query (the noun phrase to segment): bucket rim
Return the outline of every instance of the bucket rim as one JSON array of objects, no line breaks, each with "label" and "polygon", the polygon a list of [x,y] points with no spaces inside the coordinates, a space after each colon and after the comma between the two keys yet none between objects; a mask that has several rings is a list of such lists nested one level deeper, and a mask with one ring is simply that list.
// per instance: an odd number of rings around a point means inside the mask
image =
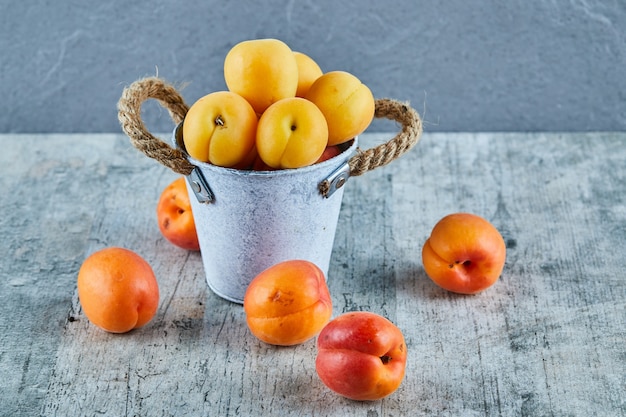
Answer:
[{"label": "bucket rim", "polygon": [[261,170],[241,169],[224,167],[205,162],[195,159],[189,155],[187,153],[182,140],[182,133],[183,119],[173,130],[171,138],[174,148],[183,152],[187,160],[193,165],[198,168],[211,170],[217,172],[256,177],[271,177],[297,175],[330,167],[337,167],[339,160],[343,161],[348,159],[355,153],[358,146],[358,136],[337,146],[342,147],[341,153],[322,162],[298,168],[293,168],[270,170]]}]

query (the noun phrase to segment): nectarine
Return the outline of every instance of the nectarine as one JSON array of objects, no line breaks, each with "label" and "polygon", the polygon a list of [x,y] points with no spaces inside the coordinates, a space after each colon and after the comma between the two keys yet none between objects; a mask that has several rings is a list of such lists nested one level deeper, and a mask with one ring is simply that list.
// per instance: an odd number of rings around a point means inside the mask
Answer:
[{"label": "nectarine", "polygon": [[407,350],[403,335],[399,328],[386,318],[372,312],[358,311],[344,314],[332,320],[323,328],[318,337],[317,344],[316,370],[323,383],[333,391],[345,397],[356,400],[376,400],[390,395],[400,386],[405,373]]},{"label": "nectarine", "polygon": [[333,146],[329,146],[325,149],[320,157],[316,162],[317,163],[323,162],[329,159],[333,158],[341,153],[341,150],[339,146],[335,145]]}]

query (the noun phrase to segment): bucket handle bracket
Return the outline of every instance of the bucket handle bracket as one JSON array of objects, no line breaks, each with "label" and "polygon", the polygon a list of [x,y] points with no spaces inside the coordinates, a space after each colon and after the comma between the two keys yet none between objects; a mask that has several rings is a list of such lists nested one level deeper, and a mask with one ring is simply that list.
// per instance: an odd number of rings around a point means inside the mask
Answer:
[{"label": "bucket handle bracket", "polygon": [[190,174],[187,175],[187,179],[199,203],[204,204],[209,204],[214,202],[215,198],[214,194],[210,188],[206,180],[198,168],[194,167]]},{"label": "bucket handle bracket", "polygon": [[321,182],[319,187],[320,191],[325,198],[329,198],[331,195],[344,186],[346,182],[350,176],[350,166],[348,162],[345,162],[329,175],[326,179]]}]

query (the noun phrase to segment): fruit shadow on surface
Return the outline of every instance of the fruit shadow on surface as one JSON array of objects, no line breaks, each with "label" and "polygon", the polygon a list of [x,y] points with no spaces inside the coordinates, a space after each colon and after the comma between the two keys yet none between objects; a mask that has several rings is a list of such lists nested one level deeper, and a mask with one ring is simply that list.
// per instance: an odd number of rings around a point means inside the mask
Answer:
[{"label": "fruit shadow on surface", "polygon": [[395,266],[395,277],[397,288],[404,293],[404,296],[419,301],[429,301],[442,299],[463,297],[463,295],[453,293],[445,290],[434,283],[427,275],[421,263],[404,262]]}]

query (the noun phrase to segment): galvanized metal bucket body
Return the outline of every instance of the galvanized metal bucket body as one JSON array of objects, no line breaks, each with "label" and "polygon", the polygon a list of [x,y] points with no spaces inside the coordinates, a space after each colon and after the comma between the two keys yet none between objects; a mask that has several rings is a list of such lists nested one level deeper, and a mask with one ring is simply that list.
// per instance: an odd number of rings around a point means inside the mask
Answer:
[{"label": "galvanized metal bucket body", "polygon": [[[148,77],[136,81],[124,90],[118,104],[118,118],[123,129],[137,149],[179,174],[187,176],[195,222],[197,227],[207,283],[213,291],[224,298],[241,303],[250,281],[262,270],[281,261],[291,259],[306,259],[316,263],[327,275],[343,193],[343,185],[349,176],[358,176],[389,163],[404,154],[419,141],[422,131],[422,123],[419,115],[409,104],[386,98],[375,100],[375,118],[385,118],[401,124],[401,130],[393,138],[370,149],[356,151],[357,138],[339,155],[324,162],[303,168],[268,172],[240,171],[218,167],[192,160],[184,151],[181,125],[189,108],[178,91],[172,85],[157,77]],[[178,125],[174,131],[174,147],[166,144],[149,132],[142,120],[141,105],[148,99],[157,99]]]},{"label": "galvanized metal bucket body", "polygon": [[[265,269],[279,262],[292,259],[304,259],[314,263],[327,275],[343,196],[343,185],[349,175],[348,159],[356,152],[357,142],[355,138],[341,154],[323,162],[303,168],[271,171],[254,171],[229,169],[198,161],[189,157],[189,161],[196,167],[186,180],[193,211],[207,283],[211,290],[221,297],[234,302],[242,303],[247,288],[251,280]],[[335,188],[325,197],[320,193],[319,184],[328,179]],[[176,147],[183,148],[180,125],[174,131],[173,139]]]}]

